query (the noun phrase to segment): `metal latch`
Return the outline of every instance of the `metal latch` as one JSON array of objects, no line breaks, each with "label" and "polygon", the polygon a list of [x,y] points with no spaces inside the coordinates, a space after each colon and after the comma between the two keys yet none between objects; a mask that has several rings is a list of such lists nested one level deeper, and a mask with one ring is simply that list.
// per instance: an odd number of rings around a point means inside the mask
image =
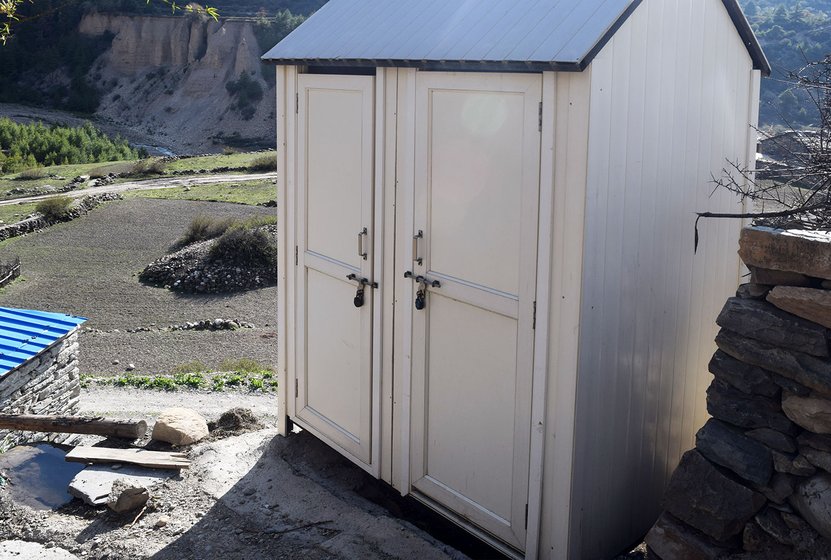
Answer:
[{"label": "metal latch", "polygon": [[404,275],[405,278],[412,278],[420,286],[417,290],[414,305],[417,310],[422,310],[426,307],[427,291],[427,287],[438,288],[442,287],[440,281],[427,278],[421,275],[416,275],[411,271],[407,271]]},{"label": "metal latch", "polygon": [[353,300],[355,307],[359,308],[364,305],[364,292],[366,287],[368,286],[372,288],[378,288],[378,282],[372,282],[366,278],[360,277],[353,273],[345,277],[348,279],[358,283],[358,288],[354,299]]}]

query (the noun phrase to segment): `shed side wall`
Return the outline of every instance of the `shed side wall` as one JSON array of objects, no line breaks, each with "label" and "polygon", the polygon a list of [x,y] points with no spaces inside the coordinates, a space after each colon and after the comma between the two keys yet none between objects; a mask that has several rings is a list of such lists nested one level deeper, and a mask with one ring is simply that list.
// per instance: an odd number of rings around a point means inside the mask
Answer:
[{"label": "shed side wall", "polygon": [[683,451],[693,446],[694,434],[706,419],[705,390],[709,380],[707,363],[714,350],[715,318],[724,300],[737,287],[739,266],[736,250],[740,221],[715,220],[702,223],[698,253],[693,252],[695,211],[740,211],[732,195],[719,191],[712,195],[711,173],[718,175],[729,160],[747,163],[753,77],[752,63],[721,0],[645,0],[591,65],[592,74],[582,296],[570,537],[571,558],[590,559],[610,558],[642,537],[658,514],[663,490]]}]

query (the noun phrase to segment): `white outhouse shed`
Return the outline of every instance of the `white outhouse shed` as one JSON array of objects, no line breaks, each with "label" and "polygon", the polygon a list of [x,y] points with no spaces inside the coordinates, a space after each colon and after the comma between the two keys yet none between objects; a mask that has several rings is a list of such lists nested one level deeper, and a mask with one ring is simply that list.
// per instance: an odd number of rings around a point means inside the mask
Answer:
[{"label": "white outhouse shed", "polygon": [[706,418],[705,393],[718,309],[739,282],[738,222],[706,223],[696,254],[693,249],[694,211],[737,211],[737,202],[709,182],[731,161],[748,167],[754,164],[760,76],[770,68],[735,0],[332,0],[263,57],[277,64],[280,257],[279,315],[281,431],[293,422],[316,435],[370,473],[418,499],[515,557],[558,559],[608,559],[642,537],[659,514],[661,494],[675,465]]}]

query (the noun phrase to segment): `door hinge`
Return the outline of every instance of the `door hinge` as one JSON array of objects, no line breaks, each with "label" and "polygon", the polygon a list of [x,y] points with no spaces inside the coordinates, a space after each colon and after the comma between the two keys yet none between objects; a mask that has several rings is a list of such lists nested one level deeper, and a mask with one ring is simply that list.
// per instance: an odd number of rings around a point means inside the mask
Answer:
[{"label": "door hinge", "polygon": [[527,503],[526,502],[525,509],[525,530],[529,529],[528,528],[528,517],[529,507]]},{"label": "door hinge", "polygon": [[538,115],[538,131],[542,133],[543,117],[543,102],[539,102]]},{"label": "door hinge", "polygon": [[295,246],[295,250],[294,254],[295,258],[295,266],[297,266],[299,261],[297,260],[299,259],[298,254],[298,246]]},{"label": "door hinge", "polygon": [[532,326],[532,330],[535,330],[536,328],[537,306],[537,302],[535,300],[533,303],[533,311]]},{"label": "door hinge", "polygon": [[297,378],[295,378],[295,384],[294,382],[295,388],[295,398],[299,398],[299,383]]},{"label": "door hinge", "polygon": [[299,93],[296,93],[295,96],[295,113],[298,114],[299,114]]}]

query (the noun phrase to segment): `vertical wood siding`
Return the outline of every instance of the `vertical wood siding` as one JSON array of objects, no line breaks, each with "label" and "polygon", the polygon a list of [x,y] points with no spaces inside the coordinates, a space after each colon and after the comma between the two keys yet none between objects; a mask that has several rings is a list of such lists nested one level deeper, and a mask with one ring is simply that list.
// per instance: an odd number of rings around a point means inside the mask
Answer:
[{"label": "vertical wood siding", "polygon": [[693,445],[694,433],[706,419],[705,391],[709,378],[706,365],[714,349],[715,318],[725,298],[737,288],[739,264],[736,254],[740,221],[709,221],[702,223],[698,254],[693,253],[695,211],[735,211],[741,208],[732,196],[720,191],[712,194],[711,174],[719,174],[729,160],[746,163],[753,85],[752,62],[720,0],[646,0],[592,63],[579,360],[571,521],[571,558],[608,558],[644,535],[658,514],[663,490],[682,453]]}]

